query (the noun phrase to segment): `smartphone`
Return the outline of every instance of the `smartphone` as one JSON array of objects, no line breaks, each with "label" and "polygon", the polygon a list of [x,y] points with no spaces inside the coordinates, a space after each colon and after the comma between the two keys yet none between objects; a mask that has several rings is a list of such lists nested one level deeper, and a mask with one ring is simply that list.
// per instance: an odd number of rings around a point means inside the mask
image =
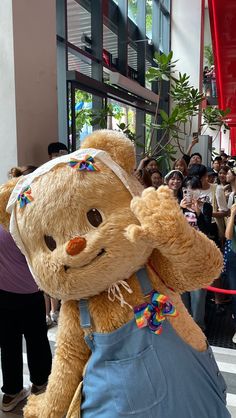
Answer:
[{"label": "smartphone", "polygon": [[[193,134],[193,138],[198,140],[199,133],[198,132],[194,132]],[[197,140],[197,142],[198,142],[198,141]]]},{"label": "smartphone", "polygon": [[187,205],[188,204],[191,204],[192,200],[192,191],[187,189],[183,188],[183,196],[186,200]]}]

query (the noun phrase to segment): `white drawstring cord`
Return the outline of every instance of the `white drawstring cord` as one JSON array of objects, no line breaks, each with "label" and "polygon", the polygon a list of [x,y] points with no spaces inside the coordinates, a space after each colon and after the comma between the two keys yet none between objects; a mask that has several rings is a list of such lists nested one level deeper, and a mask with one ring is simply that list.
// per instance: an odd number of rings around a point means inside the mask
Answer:
[{"label": "white drawstring cord", "polygon": [[113,302],[117,299],[120,301],[121,307],[125,307],[123,306],[125,305],[129,306],[133,311],[133,307],[130,304],[125,301],[121,291],[120,288],[121,285],[129,294],[132,294],[133,292],[129,285],[126,281],[122,280],[119,281],[111,285],[108,289],[108,299]]}]

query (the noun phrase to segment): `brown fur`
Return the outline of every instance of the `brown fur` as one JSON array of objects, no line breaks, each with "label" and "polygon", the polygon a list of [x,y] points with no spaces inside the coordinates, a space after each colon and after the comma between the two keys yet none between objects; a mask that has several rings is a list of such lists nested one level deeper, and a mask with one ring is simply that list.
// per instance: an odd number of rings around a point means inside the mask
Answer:
[{"label": "brown fur", "polygon": [[0,223],[4,228],[8,230],[9,226],[10,216],[6,211],[6,207],[10,196],[12,191],[16,184],[19,179],[20,178],[14,178],[10,180],[7,183],[0,186]]},{"label": "brown fur", "polygon": [[[82,378],[82,373],[90,353],[84,341],[79,322],[79,313],[76,301],[84,297],[88,298],[94,331],[103,333],[114,331],[130,320],[134,316],[132,311],[126,304],[123,308],[118,301],[108,301],[107,291],[108,287],[119,280],[127,280],[133,291],[132,295],[122,291],[125,300],[132,306],[142,303],[144,299],[134,273],[141,267],[148,264],[148,273],[155,289],[170,297],[179,312],[178,317],[169,319],[178,336],[198,351],[204,351],[206,347],[205,336],[189,315],[182,303],[179,292],[200,288],[210,283],[218,276],[222,266],[222,255],[213,242],[189,226],[170,190],[163,186],[156,191],[152,188],[146,189],[140,197],[131,198],[130,194],[114,173],[100,162],[96,161],[101,171],[93,173],[78,172],[65,165],[56,166],[49,172],[34,180],[31,185],[33,201],[22,210],[16,209],[18,227],[39,286],[48,293],[64,301],[60,314],[56,353],[54,358],[52,371],[46,392],[42,395],[30,397],[24,412],[25,418],[61,418],[66,413],[75,391]],[[108,131],[97,131],[85,140],[83,147],[95,147],[109,151],[114,160],[130,173],[134,167],[134,151],[132,143],[122,135]],[[79,254],[72,256],[66,252],[67,244],[76,236],[81,236],[86,239],[86,246]],[[104,220],[98,228],[91,227],[85,215],[91,208],[98,208]],[[44,235],[51,235],[58,244],[52,253],[47,247],[44,241]],[[95,258],[102,248],[106,251],[102,257]],[[69,267],[65,272],[64,266]],[[153,267],[149,267],[150,261]]]}]

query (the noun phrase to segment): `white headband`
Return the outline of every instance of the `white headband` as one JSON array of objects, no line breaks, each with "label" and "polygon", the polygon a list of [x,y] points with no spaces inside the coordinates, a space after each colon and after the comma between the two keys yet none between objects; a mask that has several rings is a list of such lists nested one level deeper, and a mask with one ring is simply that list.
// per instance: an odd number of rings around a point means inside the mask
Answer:
[{"label": "white headband", "polygon": [[10,196],[6,211],[11,214],[10,223],[10,232],[21,251],[26,257],[28,264],[30,264],[24,244],[21,239],[15,214],[16,205],[19,194],[28,186],[33,182],[33,180],[48,172],[54,167],[58,165],[69,163],[71,159],[78,159],[79,161],[83,160],[85,156],[90,156],[99,160],[112,170],[128,190],[132,196],[140,195],[142,191],[142,187],[134,176],[130,175],[115,162],[112,159],[108,153],[102,150],[89,148],[78,150],[70,154],[64,155],[49,161],[41,166],[33,172],[28,175],[21,178],[16,185]]}]

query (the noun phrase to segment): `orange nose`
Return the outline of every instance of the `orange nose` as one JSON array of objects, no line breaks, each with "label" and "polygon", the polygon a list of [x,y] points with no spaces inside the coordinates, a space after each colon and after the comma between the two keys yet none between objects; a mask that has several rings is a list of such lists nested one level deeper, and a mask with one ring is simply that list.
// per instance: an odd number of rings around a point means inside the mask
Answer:
[{"label": "orange nose", "polygon": [[84,238],[80,237],[76,237],[72,239],[71,239],[66,246],[66,250],[67,254],[72,256],[77,255],[86,247],[86,241]]}]

